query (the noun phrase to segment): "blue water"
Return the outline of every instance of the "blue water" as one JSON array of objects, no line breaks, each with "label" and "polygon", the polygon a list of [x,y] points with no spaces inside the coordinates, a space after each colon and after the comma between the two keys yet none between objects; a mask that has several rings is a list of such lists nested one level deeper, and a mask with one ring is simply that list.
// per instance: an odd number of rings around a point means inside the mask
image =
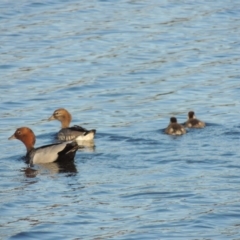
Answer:
[{"label": "blue water", "polygon": [[[0,109],[0,151],[0,239],[192,239],[202,240],[211,239],[240,239],[240,117],[240,4],[239,0],[199,1],[152,0],[84,1],[69,0],[43,1],[27,0],[12,1],[2,0],[0,4]],[[59,122],[48,122],[47,118],[59,107],[67,108],[73,115],[73,123],[90,129],[97,128],[95,147],[87,146],[77,152],[74,163],[66,165],[51,164],[35,166],[34,170],[29,169],[22,159],[26,150],[20,141],[7,141],[17,127],[26,126],[32,128],[37,137],[36,147],[53,142],[53,136],[60,128]],[[180,122],[185,122],[188,110],[194,110],[198,118],[207,122],[207,128],[200,130],[190,130],[183,137],[172,137],[164,134],[163,130],[168,124],[170,116],[176,116]]]}]

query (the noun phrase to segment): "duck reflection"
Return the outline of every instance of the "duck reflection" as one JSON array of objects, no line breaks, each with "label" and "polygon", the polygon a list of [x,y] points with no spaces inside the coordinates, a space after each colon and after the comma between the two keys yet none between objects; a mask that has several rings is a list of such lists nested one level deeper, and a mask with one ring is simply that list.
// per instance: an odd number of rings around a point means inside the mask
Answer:
[{"label": "duck reflection", "polygon": [[71,176],[76,174],[77,173],[77,169],[74,162],[72,161],[68,161],[70,162],[55,162],[51,163],[41,164],[34,165],[34,169],[33,167],[28,167],[24,169],[23,170],[26,177],[33,178],[40,174],[41,175],[46,175],[44,174],[50,175],[48,174],[52,175],[60,173],[69,173],[68,176]]}]

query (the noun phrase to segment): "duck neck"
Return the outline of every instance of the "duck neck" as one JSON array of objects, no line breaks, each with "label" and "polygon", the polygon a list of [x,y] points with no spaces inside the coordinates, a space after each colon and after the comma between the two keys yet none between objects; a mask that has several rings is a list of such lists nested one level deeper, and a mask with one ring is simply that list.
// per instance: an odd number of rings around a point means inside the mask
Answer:
[{"label": "duck neck", "polygon": [[62,117],[61,122],[61,128],[68,128],[72,119],[71,114],[70,113],[66,114],[66,115]]},{"label": "duck neck", "polygon": [[69,120],[65,118],[65,119],[62,120],[61,124],[61,128],[68,128],[70,124],[70,121]]},{"label": "duck neck", "polygon": [[33,135],[31,135],[29,136],[25,138],[25,137],[22,139],[21,139],[24,144],[26,148],[28,154],[31,150],[35,149],[34,148],[35,140],[35,136]]},{"label": "duck neck", "polygon": [[27,152],[27,153],[31,152],[34,148],[33,146],[26,146]]}]

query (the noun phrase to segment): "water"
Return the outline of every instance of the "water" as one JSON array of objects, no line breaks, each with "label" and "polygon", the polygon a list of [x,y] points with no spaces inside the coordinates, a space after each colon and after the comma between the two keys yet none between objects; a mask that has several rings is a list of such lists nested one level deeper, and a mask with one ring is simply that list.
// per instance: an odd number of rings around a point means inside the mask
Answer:
[{"label": "water", "polygon": [[[239,42],[240,28],[240,1],[157,1],[128,0],[110,1],[46,1],[5,1],[0,2],[0,54],[0,77],[1,107],[0,138],[1,142],[0,173],[0,200],[1,206],[0,239],[192,239],[240,239],[240,214],[239,146],[240,126],[239,119],[240,69],[240,46]],[[6,140],[19,126],[30,126],[37,136],[37,147],[53,142],[53,135],[60,127],[60,123],[45,121],[59,107],[66,107],[73,114],[73,124],[79,124],[89,129],[96,128],[95,148],[87,147],[78,151],[74,163],[62,166],[54,164],[36,166],[32,172],[22,160],[25,150],[21,142]],[[191,130],[184,136],[176,138],[163,134],[163,129],[167,126],[170,116],[176,116],[180,122],[185,121],[188,110],[195,110],[197,116],[208,123],[204,130]]]}]

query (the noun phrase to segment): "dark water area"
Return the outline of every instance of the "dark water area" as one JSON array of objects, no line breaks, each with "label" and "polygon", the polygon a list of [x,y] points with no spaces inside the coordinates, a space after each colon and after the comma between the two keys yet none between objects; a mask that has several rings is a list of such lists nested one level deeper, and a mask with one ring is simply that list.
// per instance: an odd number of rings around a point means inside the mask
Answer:
[{"label": "dark water area", "polygon": [[[240,2],[236,0],[230,1],[156,1],[131,0],[107,1],[61,1],[40,1],[29,0],[11,1],[3,0],[0,4],[0,109],[0,151],[0,239],[203,239],[240,239],[240,147],[240,67]],[[56,108],[67,108],[73,116],[73,123],[89,129],[97,129],[94,146],[90,145],[78,150],[74,161],[67,164],[56,163],[37,165],[31,168],[24,162],[25,148],[20,141],[7,141],[17,127],[29,126],[37,136],[36,147],[54,142],[54,134],[60,129],[60,123],[46,121]],[[180,123],[186,121],[189,110],[194,110],[197,117],[208,124],[204,129],[188,129],[186,135],[178,137],[163,134],[171,116],[176,116]]]}]

